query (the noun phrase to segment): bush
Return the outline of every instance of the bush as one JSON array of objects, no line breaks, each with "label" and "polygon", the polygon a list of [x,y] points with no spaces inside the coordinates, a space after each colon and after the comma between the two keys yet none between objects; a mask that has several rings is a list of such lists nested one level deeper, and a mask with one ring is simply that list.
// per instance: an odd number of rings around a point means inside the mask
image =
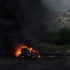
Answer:
[{"label": "bush", "polygon": [[60,31],[55,33],[54,39],[53,42],[57,44],[69,44],[70,42],[70,29],[64,29],[60,30]]}]

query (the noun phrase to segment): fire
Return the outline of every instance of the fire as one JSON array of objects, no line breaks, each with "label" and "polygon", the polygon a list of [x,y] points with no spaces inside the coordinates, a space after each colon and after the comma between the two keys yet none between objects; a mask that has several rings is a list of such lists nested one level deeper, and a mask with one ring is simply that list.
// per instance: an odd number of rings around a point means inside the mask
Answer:
[{"label": "fire", "polygon": [[[29,52],[28,56],[31,56],[31,53],[35,53],[39,56],[36,57],[40,58],[41,58],[41,57],[38,51],[37,51],[31,47],[29,47],[23,44],[19,44],[15,46],[14,45],[15,49],[14,56],[17,57],[19,57],[22,53],[21,49],[22,50],[23,49],[27,49]],[[26,56],[23,55],[22,57],[24,58]],[[34,54],[33,57],[34,58],[35,58]]]}]

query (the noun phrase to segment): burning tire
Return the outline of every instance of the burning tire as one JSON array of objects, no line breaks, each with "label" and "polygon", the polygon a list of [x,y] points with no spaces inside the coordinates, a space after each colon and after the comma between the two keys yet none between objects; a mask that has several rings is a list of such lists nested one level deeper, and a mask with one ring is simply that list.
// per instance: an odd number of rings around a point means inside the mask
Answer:
[{"label": "burning tire", "polygon": [[39,55],[36,53],[31,51],[31,53],[29,52],[30,51],[25,48],[22,48],[21,53],[19,57],[22,58],[30,58],[37,59]]},{"label": "burning tire", "polygon": [[38,54],[33,52],[31,54],[32,58],[35,58],[33,59],[38,58]]},{"label": "burning tire", "polygon": [[29,52],[26,48],[22,48],[21,51],[21,55],[20,53],[19,57],[23,57],[23,56],[27,57],[29,53]]},{"label": "burning tire", "polygon": [[38,51],[37,51],[31,47],[25,46],[24,44],[20,44],[16,46],[15,49],[14,55],[17,57],[24,58],[31,58],[36,59],[37,58],[41,58],[41,57]]}]

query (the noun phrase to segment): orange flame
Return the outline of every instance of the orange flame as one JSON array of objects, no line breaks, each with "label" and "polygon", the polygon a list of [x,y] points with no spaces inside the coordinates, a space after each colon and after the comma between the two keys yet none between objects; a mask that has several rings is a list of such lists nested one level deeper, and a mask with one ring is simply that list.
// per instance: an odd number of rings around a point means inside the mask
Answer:
[{"label": "orange flame", "polygon": [[[21,51],[22,48],[26,48],[30,53],[30,54],[27,55],[30,56],[31,56],[31,51],[32,52],[36,53],[37,55],[38,53],[38,58],[40,58],[41,57],[38,51],[35,50],[31,47],[29,47],[23,44],[19,44],[15,46],[15,50],[14,55],[15,57],[19,57],[20,56],[22,52]],[[22,57],[24,57],[23,55]]]}]

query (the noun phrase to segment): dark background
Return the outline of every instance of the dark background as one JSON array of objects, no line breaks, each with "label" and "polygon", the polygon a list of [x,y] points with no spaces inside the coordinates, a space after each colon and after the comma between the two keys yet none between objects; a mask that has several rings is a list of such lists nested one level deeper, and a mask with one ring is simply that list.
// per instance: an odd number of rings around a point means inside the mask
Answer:
[{"label": "dark background", "polygon": [[41,0],[0,0],[0,47],[1,53],[3,52],[7,53],[5,52],[11,52],[12,48],[15,43],[20,43],[24,42],[28,44],[29,45],[30,43],[30,45],[38,42],[42,40],[40,39],[44,40],[46,36],[46,40],[48,36],[47,37],[48,33],[47,35],[48,28],[48,24],[50,19],[51,19],[53,11],[50,10],[49,7],[46,7],[43,5]]}]

